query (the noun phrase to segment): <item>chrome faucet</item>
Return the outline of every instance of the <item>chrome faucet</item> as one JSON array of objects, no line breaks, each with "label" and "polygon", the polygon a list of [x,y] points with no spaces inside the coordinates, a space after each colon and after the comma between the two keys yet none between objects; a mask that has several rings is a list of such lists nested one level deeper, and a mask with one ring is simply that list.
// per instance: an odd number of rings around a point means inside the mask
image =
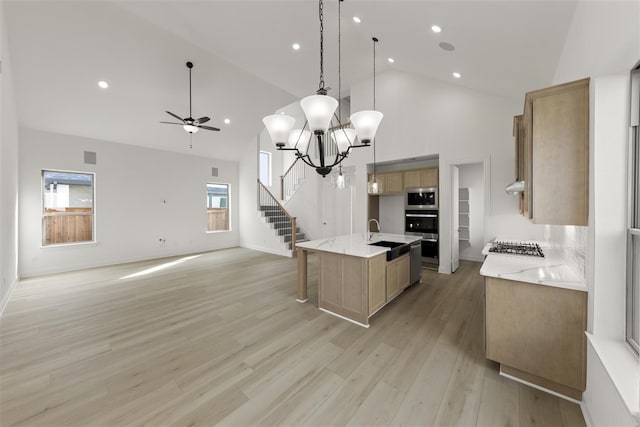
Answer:
[{"label": "chrome faucet", "polygon": [[372,221],[376,223],[378,228],[378,232],[380,233],[381,231],[381,227],[379,221],[376,219],[373,218],[368,221],[367,229],[368,233],[368,241],[371,241],[373,234],[370,229],[370,225]]}]

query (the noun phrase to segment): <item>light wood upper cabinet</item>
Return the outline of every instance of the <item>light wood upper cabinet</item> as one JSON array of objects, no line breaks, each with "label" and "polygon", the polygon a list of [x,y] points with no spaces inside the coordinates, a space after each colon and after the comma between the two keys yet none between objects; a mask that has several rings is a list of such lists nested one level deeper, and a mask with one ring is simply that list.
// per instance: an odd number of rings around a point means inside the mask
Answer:
[{"label": "light wood upper cabinet", "polygon": [[[378,182],[382,184],[382,191],[380,194],[384,195],[393,194],[402,194],[404,189],[403,184],[403,171],[395,171],[397,172],[392,172],[376,173],[376,178]],[[369,174],[368,179],[370,181],[373,174]]]},{"label": "light wood upper cabinet", "polygon": [[431,167],[429,168],[406,170],[404,172],[404,185],[405,189],[414,188],[419,188],[438,187],[438,167]]},{"label": "light wood upper cabinet", "polygon": [[525,107],[522,121],[523,143],[522,159],[525,184],[525,191],[523,203],[523,212],[534,224],[579,225],[586,226],[588,222],[589,164],[589,78],[528,93],[525,99]]},{"label": "light wood upper cabinet", "polygon": [[401,170],[396,172],[390,172],[384,173],[383,194],[402,194],[404,189],[403,184],[403,174]]},{"label": "light wood upper cabinet", "polygon": [[421,187],[438,187],[439,183],[438,176],[438,167],[432,167],[423,169],[422,168],[421,177]]},{"label": "light wood upper cabinet", "polygon": [[[430,167],[428,168],[416,169],[377,173],[376,178],[382,185],[382,190],[381,195],[404,194],[405,190],[411,188],[421,188],[438,187],[438,177],[439,171],[438,167]],[[369,174],[368,179],[371,180],[372,174]]]}]

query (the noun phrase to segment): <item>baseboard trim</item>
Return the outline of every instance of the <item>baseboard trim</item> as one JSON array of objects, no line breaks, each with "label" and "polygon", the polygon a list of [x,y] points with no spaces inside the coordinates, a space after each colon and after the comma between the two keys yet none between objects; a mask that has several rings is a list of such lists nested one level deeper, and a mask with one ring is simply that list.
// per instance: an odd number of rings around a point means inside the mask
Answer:
[{"label": "baseboard trim", "polygon": [[279,251],[274,249],[261,247],[259,246],[252,245],[246,244],[240,244],[240,248],[241,247],[262,252],[271,253],[271,254],[283,256],[291,258],[293,257],[293,251],[288,250],[286,251]]},{"label": "baseboard trim", "polygon": [[4,308],[5,309],[14,290],[18,283],[19,279],[20,278],[16,278],[11,284],[3,297],[1,302],[0,305],[0,318],[4,312]]}]

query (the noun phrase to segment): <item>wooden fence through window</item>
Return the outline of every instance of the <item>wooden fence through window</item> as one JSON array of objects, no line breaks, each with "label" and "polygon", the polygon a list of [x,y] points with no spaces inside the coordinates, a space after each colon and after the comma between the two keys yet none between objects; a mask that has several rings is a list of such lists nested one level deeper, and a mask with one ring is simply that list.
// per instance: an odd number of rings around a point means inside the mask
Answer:
[{"label": "wooden fence through window", "polygon": [[228,208],[207,208],[208,222],[207,231],[218,231],[229,230]]}]

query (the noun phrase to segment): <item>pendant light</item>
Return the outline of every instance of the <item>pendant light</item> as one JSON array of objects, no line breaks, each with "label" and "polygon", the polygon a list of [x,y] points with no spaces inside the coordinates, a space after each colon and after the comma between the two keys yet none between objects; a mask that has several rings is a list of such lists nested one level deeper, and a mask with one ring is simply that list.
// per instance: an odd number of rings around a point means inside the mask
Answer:
[{"label": "pendant light", "polygon": [[[375,111],[376,103],[376,67],[375,58],[376,44],[379,40],[375,37],[372,38],[373,44],[373,110],[356,113],[351,116],[351,120],[357,130],[357,126],[355,121],[358,121],[359,125],[364,128],[363,131],[367,131],[366,136],[372,135],[370,142],[373,142],[373,172],[371,179],[368,183],[368,194],[379,194],[383,192],[382,183],[377,180],[376,172],[375,139],[375,133],[382,117],[382,113]],[[376,114],[369,114],[357,116],[354,121],[354,116],[365,113],[378,113]]]},{"label": "pendant light", "polygon": [[[295,121],[294,117],[283,115],[273,115],[265,117],[263,121],[272,140],[278,150],[290,150],[295,151],[296,157],[315,169],[317,173],[324,177],[331,172],[332,168],[340,164],[348,155],[352,148],[366,147],[375,136],[375,132],[382,117],[381,113],[375,112],[378,116],[375,126],[371,126],[371,118],[364,120],[364,125],[360,124],[354,130],[340,123],[340,118],[334,114],[340,103],[334,98],[327,95],[324,78],[324,0],[319,0],[320,42],[320,75],[319,84],[316,94],[304,98],[299,102],[306,118],[306,122],[302,129],[292,131]],[[313,161],[309,153],[309,146],[313,138],[317,143],[318,162]],[[338,0],[338,16],[339,32],[338,37],[339,47],[341,42],[340,25],[340,0]],[[360,139],[363,144],[355,144],[356,139]],[[335,117],[337,123],[332,126],[332,121]],[[358,134],[358,128],[362,134],[362,138]]]}]

